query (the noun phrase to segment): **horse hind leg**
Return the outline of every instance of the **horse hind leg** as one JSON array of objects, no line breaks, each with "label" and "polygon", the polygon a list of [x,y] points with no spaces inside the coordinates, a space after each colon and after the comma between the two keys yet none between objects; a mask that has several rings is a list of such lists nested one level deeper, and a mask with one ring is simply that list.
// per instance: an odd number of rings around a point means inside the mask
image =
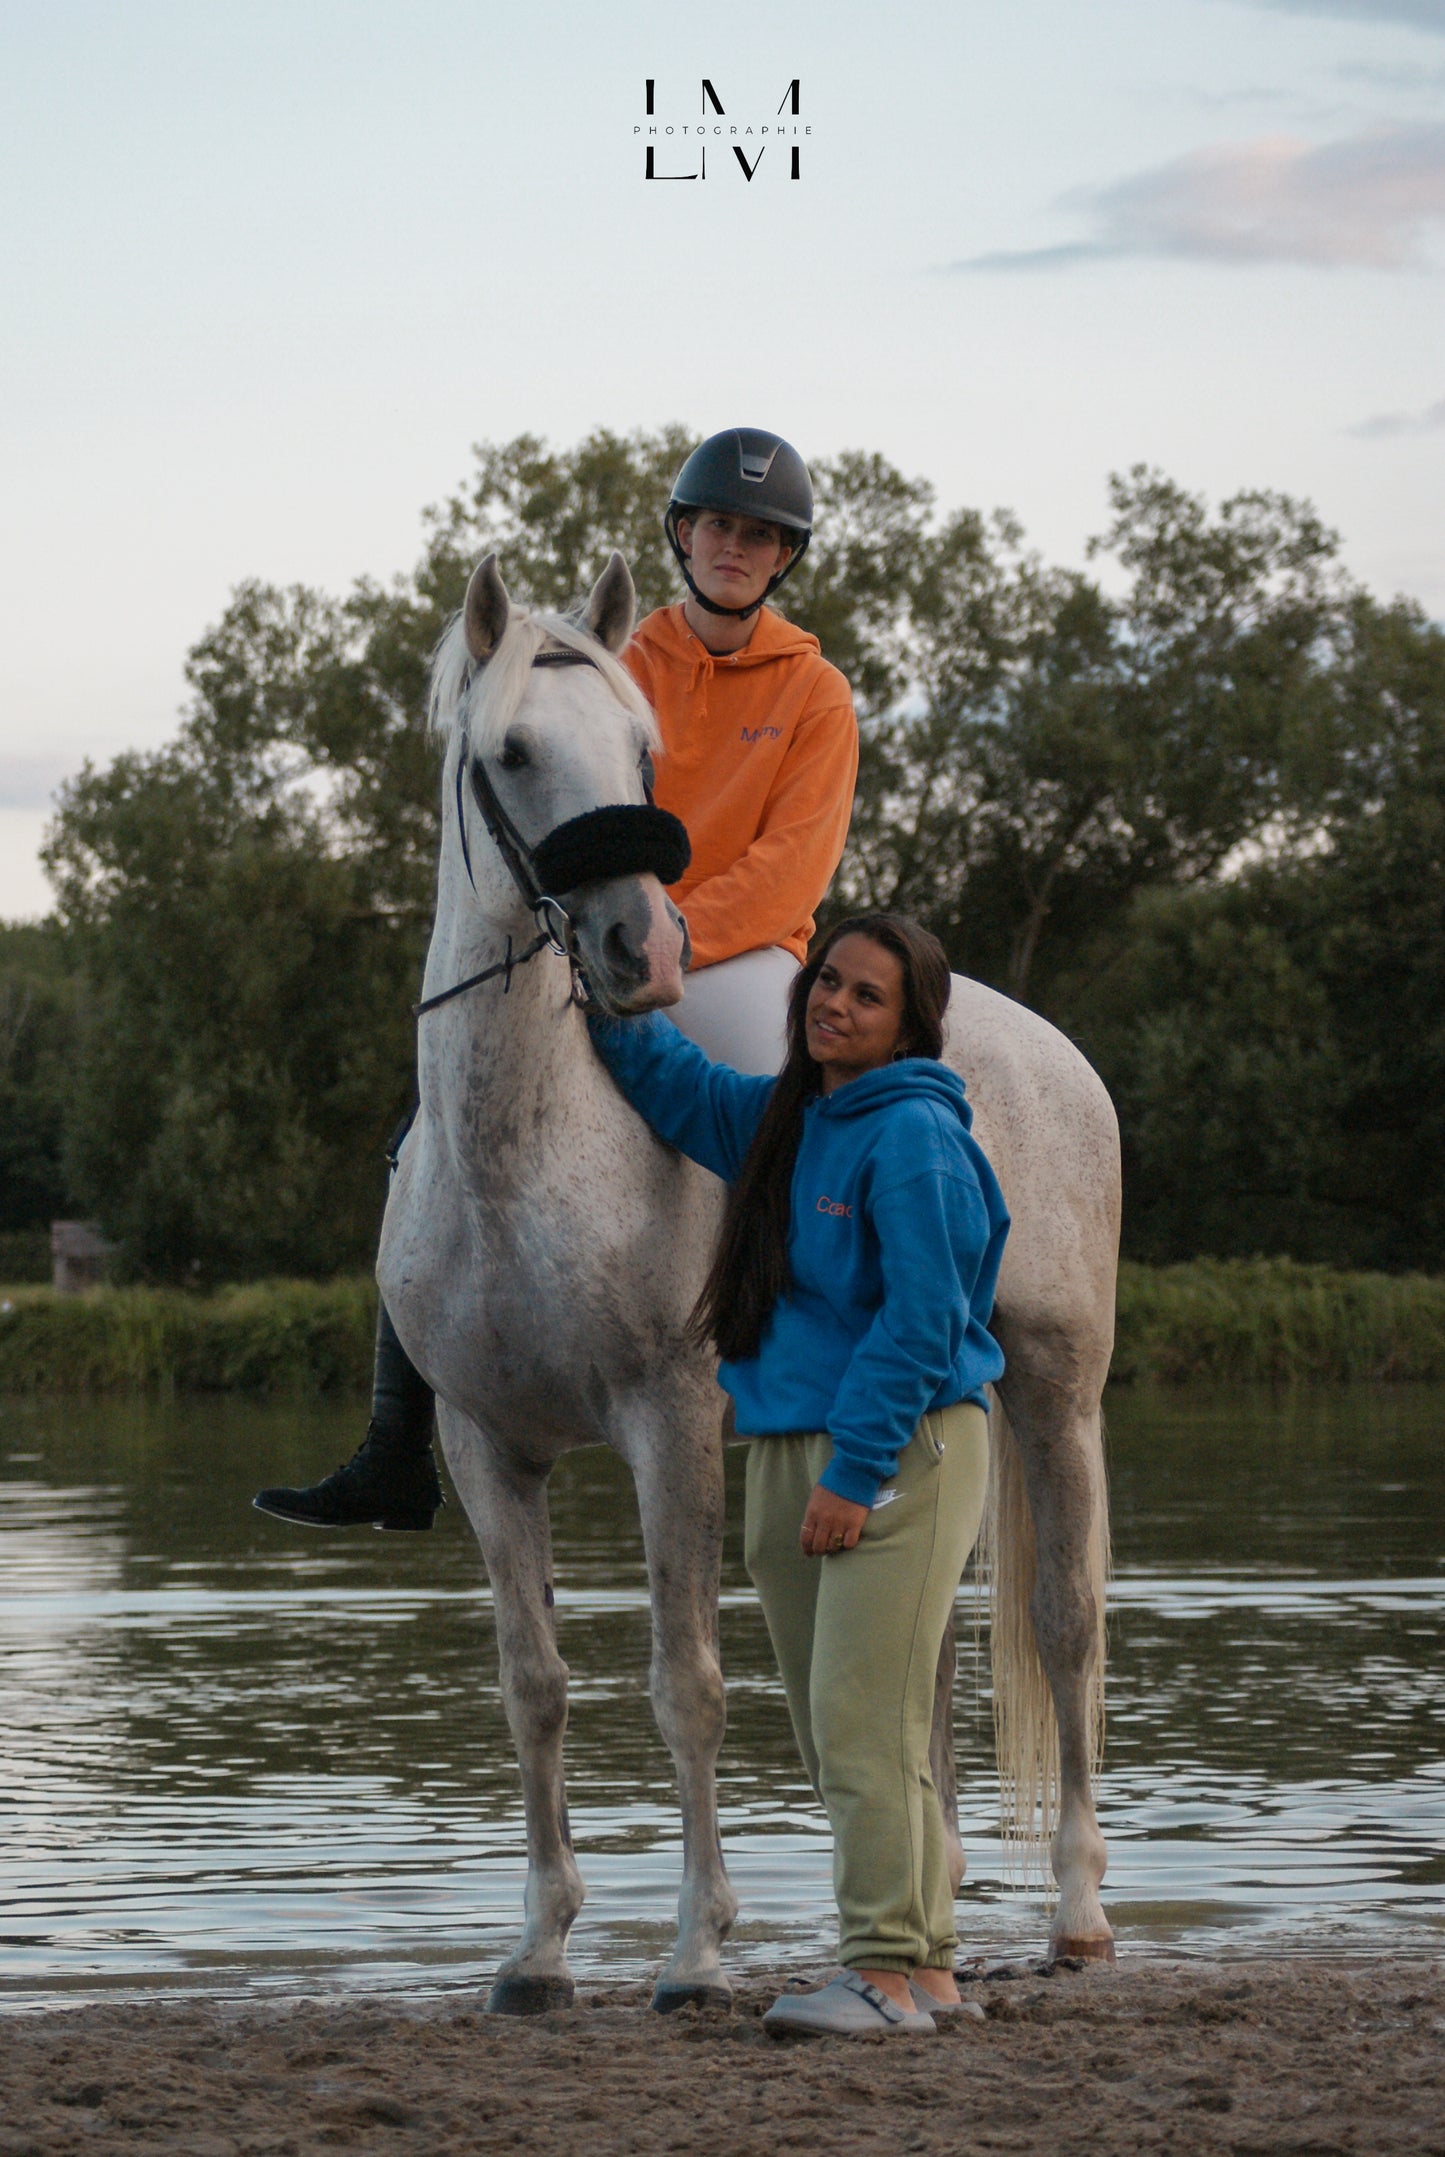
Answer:
[{"label": "horse hind leg", "polygon": [[503,1701],[521,1772],[528,1856],[522,1940],[499,1969],[486,2005],[493,2013],[532,2014],[571,2004],[575,1990],[566,1955],[567,1938],[584,1901],[585,1887],[572,1851],[566,1803],[562,1752],[567,1716],[568,1670],[557,1649],[552,1594],[552,1560],[545,1477],[533,1469],[499,1458],[466,1418],[439,1401],[438,1422],[448,1465],[478,1539],[492,1589]]},{"label": "horse hind leg", "polygon": [[717,1616],[724,1503],[720,1443],[698,1432],[691,1446],[684,1441],[682,1418],[668,1426],[665,1445],[628,1443],[626,1453],[637,1487],[650,1582],[653,1644],[650,1687],[656,1722],[676,1766],[682,1822],[683,1870],[676,1950],[656,1983],[652,2006],[663,2013],[687,2004],[727,2005],[733,1990],[721,1963],[721,1948],[739,1907],[721,1853],[715,1769],[725,1727],[725,1693],[718,1653]]},{"label": "horse hind leg", "polygon": [[990,1501],[993,1584],[992,1646],[1001,1774],[1016,1831],[1051,1833],[1051,1858],[1060,1896],[1050,1935],[1051,1954],[1113,1960],[1113,1937],[1099,1895],[1107,1854],[1094,1807],[1093,1783],[1102,1741],[1104,1602],[1108,1568],[1107,1498],[1098,1407],[1081,1405],[1067,1388],[1013,1364],[1002,1386],[1006,1416],[996,1419]]}]

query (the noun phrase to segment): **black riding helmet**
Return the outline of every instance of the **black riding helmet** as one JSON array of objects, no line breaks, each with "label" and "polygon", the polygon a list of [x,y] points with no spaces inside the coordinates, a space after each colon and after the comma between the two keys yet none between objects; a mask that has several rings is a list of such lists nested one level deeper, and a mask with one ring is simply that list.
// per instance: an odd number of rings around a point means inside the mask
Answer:
[{"label": "black riding helmet", "polygon": [[[708,438],[689,456],[674,483],[664,522],[666,535],[692,597],[709,613],[743,619],[754,613],[799,563],[810,541],[813,517],[813,493],[807,468],[798,452],[782,438],[765,430],[732,428]],[[745,608],[727,608],[706,597],[695,584],[676,532],[680,515],[710,509],[776,523],[794,543],[789,559],[770,581],[762,598]]]}]

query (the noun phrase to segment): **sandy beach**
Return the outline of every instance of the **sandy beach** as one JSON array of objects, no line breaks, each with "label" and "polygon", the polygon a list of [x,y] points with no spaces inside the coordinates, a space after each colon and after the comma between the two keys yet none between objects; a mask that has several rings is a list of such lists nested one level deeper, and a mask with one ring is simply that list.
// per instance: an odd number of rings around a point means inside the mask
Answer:
[{"label": "sandy beach", "polygon": [[0,2023],[0,2157],[173,2151],[194,2157],[310,2157],[312,2152],[586,2152],[588,2157],[698,2151],[709,2157],[771,2157],[775,2151],[1088,2151],[1111,2157],[1158,2151],[1226,2157],[1383,2157],[1392,2152],[1445,2152],[1445,1974],[1438,1964],[1296,1961],[1039,1968],[1020,1963],[974,1978],[964,1990],[980,2011],[928,2038],[778,2041],[759,2026],[777,1983],[749,1981],[731,2011],[651,2016],[642,1988],[582,1987],[575,2008],[524,2021],[488,2017],[466,1996],[407,2002],[139,2002],[13,2014]]}]

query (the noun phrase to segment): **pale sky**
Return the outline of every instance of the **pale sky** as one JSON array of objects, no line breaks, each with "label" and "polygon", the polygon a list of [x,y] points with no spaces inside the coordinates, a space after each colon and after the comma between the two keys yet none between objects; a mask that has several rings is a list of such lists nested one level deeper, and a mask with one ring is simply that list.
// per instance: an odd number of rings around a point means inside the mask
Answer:
[{"label": "pale sky", "polygon": [[[178,723],[184,655],[247,575],[345,590],[357,575],[391,576],[420,551],[420,511],[464,480],[472,442],[534,431],[566,445],[593,427],[767,425],[813,456],[864,446],[933,481],[945,505],[1010,506],[1047,557],[1072,562],[1104,519],[1106,474],[1144,459],[1215,498],[1246,485],[1305,494],[1344,536],[1348,564],[1379,593],[1408,592],[1445,617],[1440,507],[1445,492],[1445,0],[794,0],[685,11],[657,0],[505,8],[469,0],[0,0],[0,590],[0,915],[39,915],[49,900],[34,854],[54,784],[83,760],[164,742]],[[707,137],[707,180],[645,182],[643,125],[697,125],[706,76],[734,126],[807,125],[796,183],[776,136],[748,183],[723,137]],[[657,171],[695,170],[696,142],[658,136]],[[798,120],[776,110],[794,76],[802,84]]]}]

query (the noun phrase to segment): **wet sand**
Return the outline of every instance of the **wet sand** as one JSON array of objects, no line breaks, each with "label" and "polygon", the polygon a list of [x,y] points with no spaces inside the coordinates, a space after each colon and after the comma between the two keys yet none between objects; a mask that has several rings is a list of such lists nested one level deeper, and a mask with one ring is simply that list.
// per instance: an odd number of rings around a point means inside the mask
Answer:
[{"label": "wet sand", "polygon": [[843,2040],[773,2039],[758,2022],[777,1984],[748,1981],[731,2011],[652,2016],[641,1988],[582,1987],[575,2008],[526,2021],[487,2017],[469,1997],[402,2002],[141,2002],[11,2015],[0,2021],[0,2157],[176,2152],[195,2157],[304,2157],[323,2152],[581,2152],[590,2157],[699,2152],[701,2157],[772,2157],[775,2151],[1026,2152],[1209,2153],[1209,2157],[1386,2157],[1393,2152],[1445,2152],[1445,1972],[1439,1964],[1375,1962],[1140,1963],[1043,1971],[1020,1964],[966,1986],[983,2013],[924,2037]]}]

